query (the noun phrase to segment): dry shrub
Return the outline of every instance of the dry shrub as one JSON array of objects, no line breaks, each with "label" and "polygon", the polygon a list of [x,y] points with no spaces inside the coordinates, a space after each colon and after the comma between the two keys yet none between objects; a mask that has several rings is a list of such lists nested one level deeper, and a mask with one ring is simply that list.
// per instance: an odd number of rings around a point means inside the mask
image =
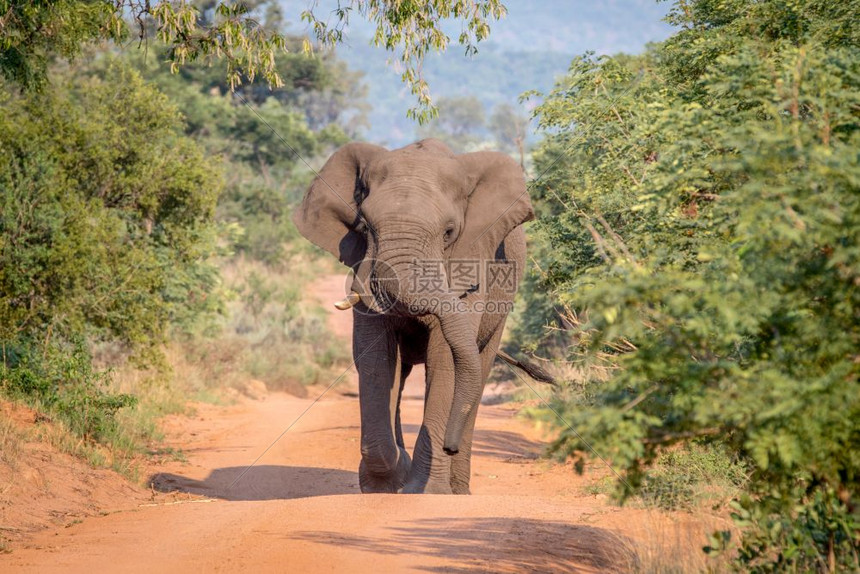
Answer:
[{"label": "dry shrub", "polygon": [[0,461],[14,467],[16,461],[21,449],[22,437],[20,432],[12,419],[4,413],[0,412],[0,441]]},{"label": "dry shrub", "polygon": [[651,516],[656,517],[650,522],[653,527],[648,529],[646,534],[637,545],[637,551],[640,560],[639,571],[651,573],[676,573],[703,572],[720,573],[734,571],[731,567],[731,553],[712,556],[705,553],[704,548],[707,544],[709,535],[719,530],[733,530],[736,537],[737,530],[729,519],[708,514],[695,514],[691,515],[675,514],[670,518],[656,519],[657,512],[652,512]]}]

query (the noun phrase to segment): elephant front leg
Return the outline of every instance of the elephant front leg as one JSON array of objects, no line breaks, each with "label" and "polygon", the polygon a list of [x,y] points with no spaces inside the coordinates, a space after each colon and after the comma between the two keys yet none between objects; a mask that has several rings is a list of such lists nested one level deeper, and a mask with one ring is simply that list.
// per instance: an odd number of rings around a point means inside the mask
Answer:
[{"label": "elephant front leg", "polygon": [[[470,494],[471,460],[473,437],[478,409],[474,409],[467,422],[459,452],[452,457],[450,478],[453,494]],[[486,382],[493,365],[503,330],[504,320],[493,334],[489,342],[481,352],[482,381]]]},{"label": "elephant front leg", "polygon": [[353,338],[353,350],[359,375],[359,395],[361,419],[361,451],[362,457],[359,467],[359,480],[361,491],[365,493],[396,493],[406,481],[410,468],[410,458],[395,434],[402,377],[398,346],[394,334],[387,329],[382,317],[356,316]]},{"label": "elephant front leg", "polygon": [[454,366],[452,354],[439,329],[431,330],[427,352],[424,414],[423,423],[419,431],[413,455],[412,466],[408,479],[402,490],[403,493],[451,494],[451,456],[443,451],[444,436],[453,398],[454,376]]}]

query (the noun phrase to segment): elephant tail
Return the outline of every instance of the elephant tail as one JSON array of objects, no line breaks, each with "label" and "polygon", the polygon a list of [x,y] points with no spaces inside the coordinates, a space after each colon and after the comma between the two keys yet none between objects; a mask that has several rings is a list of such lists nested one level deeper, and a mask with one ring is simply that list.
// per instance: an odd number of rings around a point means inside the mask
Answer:
[{"label": "elephant tail", "polygon": [[557,388],[559,386],[554,377],[541,367],[527,360],[518,360],[501,350],[498,350],[496,355],[509,365],[519,368],[536,381],[548,384]]}]

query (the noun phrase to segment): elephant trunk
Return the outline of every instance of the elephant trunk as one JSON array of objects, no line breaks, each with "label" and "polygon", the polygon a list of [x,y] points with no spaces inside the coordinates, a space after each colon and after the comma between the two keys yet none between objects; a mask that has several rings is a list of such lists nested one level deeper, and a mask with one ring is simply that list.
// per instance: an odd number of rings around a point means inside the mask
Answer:
[{"label": "elephant trunk", "polygon": [[443,335],[451,349],[455,368],[455,383],[453,400],[446,428],[443,449],[447,454],[452,455],[458,452],[465,428],[474,409],[478,408],[483,388],[481,377],[481,362],[475,334],[468,317],[463,313],[452,312],[438,315]]},{"label": "elephant trunk", "polygon": [[[385,295],[396,301],[401,311],[411,315],[433,314],[438,320],[444,337],[452,352],[455,375],[453,399],[444,437],[443,450],[450,455],[456,454],[459,450],[461,440],[473,410],[477,408],[482,394],[481,365],[475,328],[462,301],[449,291],[441,256],[436,259],[421,255],[420,242],[404,246],[402,238],[395,248],[381,249],[378,254],[378,260],[390,275],[377,278],[377,282],[386,291]],[[422,270],[416,261],[426,262],[430,261],[439,262],[437,266]]]}]

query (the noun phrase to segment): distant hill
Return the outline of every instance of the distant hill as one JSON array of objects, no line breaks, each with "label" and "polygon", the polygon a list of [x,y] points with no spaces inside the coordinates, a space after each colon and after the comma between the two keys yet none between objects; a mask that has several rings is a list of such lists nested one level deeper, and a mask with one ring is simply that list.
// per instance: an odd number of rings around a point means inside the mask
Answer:
[{"label": "distant hill", "polygon": [[[425,65],[425,72],[434,98],[473,95],[485,105],[488,115],[496,104],[506,102],[527,110],[516,102],[520,94],[533,89],[544,91],[551,88],[556,77],[566,72],[572,57],[590,50],[599,53],[640,52],[648,42],[663,40],[670,34],[671,28],[661,20],[669,10],[669,3],[648,0],[502,0],[509,10],[506,18],[492,25],[490,38],[479,45],[479,55],[466,59],[460,46],[455,43],[459,25],[452,26],[449,33],[453,40],[446,54],[430,56]],[[400,80],[399,73],[385,64],[390,54],[369,44],[373,28],[356,14],[352,19],[345,44],[338,49],[338,55],[353,69],[363,71],[368,88],[368,100],[372,107],[369,117],[371,125],[365,134],[366,140],[390,146],[404,145],[415,138],[416,123],[406,118],[406,111],[415,101]],[[282,0],[288,20],[293,19],[308,5],[308,0]],[[314,12],[321,17],[337,5],[335,0],[321,0]],[[299,23],[290,28],[295,32],[305,32],[305,24]]]}]

